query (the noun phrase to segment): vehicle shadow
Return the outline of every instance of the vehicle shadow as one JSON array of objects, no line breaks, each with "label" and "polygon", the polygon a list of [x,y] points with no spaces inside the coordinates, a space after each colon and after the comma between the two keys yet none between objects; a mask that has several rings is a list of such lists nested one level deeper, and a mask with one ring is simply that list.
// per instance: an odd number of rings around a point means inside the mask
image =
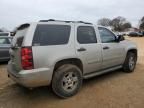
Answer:
[{"label": "vehicle shadow", "polygon": [[84,89],[90,88],[91,86],[100,85],[100,83],[105,83],[110,80],[114,78],[116,78],[120,76],[125,76],[123,75],[127,73],[122,72],[122,70],[117,70],[106,74],[95,77],[85,80],[84,79],[83,85],[81,89],[77,95],[71,98],[69,98],[65,100],[58,97],[52,92],[52,90],[51,86],[47,87],[41,87],[35,88],[31,90],[21,86],[15,83],[12,84],[5,87],[4,89],[0,90],[0,104],[1,106],[5,106],[7,104],[9,108],[10,103],[16,105],[14,106],[25,105],[26,107],[35,103],[39,103],[39,105],[45,104],[50,103],[48,104],[54,105],[58,103],[56,102],[62,102],[62,103],[72,99],[78,99],[76,98],[81,96],[79,95],[86,90]]},{"label": "vehicle shadow", "polygon": [[7,65],[8,63],[8,61],[1,61],[0,63],[0,67],[2,65]]},{"label": "vehicle shadow", "polygon": [[97,76],[93,77],[89,79],[84,80],[83,84],[84,83],[83,87],[84,86],[86,86],[90,84],[94,84],[99,83],[105,81],[103,82],[108,81],[113,78],[120,76],[127,73],[122,72],[122,69],[120,69],[118,70],[113,71]]},{"label": "vehicle shadow", "polygon": [[[31,90],[27,88],[21,86],[15,83],[14,83],[10,85],[9,85],[2,90],[0,90],[0,98],[7,98],[7,96],[8,94],[10,99],[10,97],[12,98],[17,97],[18,101],[36,101],[40,99],[41,97],[41,100],[53,101],[54,100],[61,100],[61,98],[57,97],[52,91],[52,90],[51,86],[47,87],[42,87],[34,88]],[[80,91],[81,93],[87,86],[91,85],[95,85],[96,84],[104,81],[104,82],[109,80],[110,79],[114,78],[112,77],[117,77],[124,74],[124,73],[120,71],[122,70],[119,70],[115,71],[102,75],[95,77],[85,80],[84,79],[83,85]],[[4,95],[1,95],[2,94]]]}]

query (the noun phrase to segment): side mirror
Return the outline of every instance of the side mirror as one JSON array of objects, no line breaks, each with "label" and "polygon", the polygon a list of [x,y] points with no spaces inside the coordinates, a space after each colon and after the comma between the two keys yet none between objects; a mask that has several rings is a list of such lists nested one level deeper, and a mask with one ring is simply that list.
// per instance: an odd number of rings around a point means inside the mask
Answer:
[{"label": "side mirror", "polygon": [[118,35],[116,41],[117,39],[117,43],[118,42],[125,40],[124,36],[120,35]]},{"label": "side mirror", "polygon": [[10,32],[11,37],[12,36],[15,36],[16,32]]}]

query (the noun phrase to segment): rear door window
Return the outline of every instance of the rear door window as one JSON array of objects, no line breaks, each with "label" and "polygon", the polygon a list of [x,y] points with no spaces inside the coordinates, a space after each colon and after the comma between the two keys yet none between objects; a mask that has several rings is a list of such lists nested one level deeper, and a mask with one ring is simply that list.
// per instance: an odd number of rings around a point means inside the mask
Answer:
[{"label": "rear door window", "polygon": [[47,45],[58,45],[67,44],[70,36],[70,31],[71,27],[68,25],[53,25],[39,24],[36,29],[34,36],[33,43],[34,47],[36,45],[46,46]]},{"label": "rear door window", "polygon": [[80,44],[88,44],[97,43],[96,34],[94,28],[95,27],[89,26],[79,26],[77,29],[77,39]]}]

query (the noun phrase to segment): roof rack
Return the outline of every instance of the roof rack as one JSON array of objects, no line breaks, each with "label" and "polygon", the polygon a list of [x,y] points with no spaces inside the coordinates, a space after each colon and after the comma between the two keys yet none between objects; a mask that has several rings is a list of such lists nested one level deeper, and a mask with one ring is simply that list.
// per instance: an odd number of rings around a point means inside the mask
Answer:
[{"label": "roof rack", "polygon": [[77,23],[82,23],[87,24],[91,24],[93,23],[81,21],[77,21]]},{"label": "roof rack", "polygon": [[69,21],[57,20],[53,19],[49,19],[47,20],[41,20],[38,22],[43,22],[56,21],[60,22],[73,23],[81,23],[88,24],[92,24],[92,23],[81,21]]}]

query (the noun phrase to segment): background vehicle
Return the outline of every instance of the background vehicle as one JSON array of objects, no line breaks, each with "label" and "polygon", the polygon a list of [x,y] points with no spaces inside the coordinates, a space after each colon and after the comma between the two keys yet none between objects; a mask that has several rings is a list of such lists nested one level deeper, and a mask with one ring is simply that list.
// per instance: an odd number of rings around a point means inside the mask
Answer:
[{"label": "background vehicle", "polygon": [[0,36],[10,36],[10,32],[0,32]]},{"label": "background vehicle", "polygon": [[130,33],[126,32],[115,32],[114,31],[115,35],[120,36],[126,36]]},{"label": "background vehicle", "polygon": [[132,72],[134,71],[137,59],[137,49],[136,45],[132,42],[126,40],[121,36],[116,36],[113,32],[108,29],[104,27],[94,25],[90,23],[79,21],[78,22],[72,21],[67,21],[45,20],[41,20],[43,21],[28,24],[28,23],[22,25],[18,28],[16,33],[13,39],[12,46],[10,50],[11,59],[8,65],[8,73],[11,78],[18,83],[24,86],[29,88],[34,87],[50,85],[51,84],[54,92],[59,96],[65,98],[72,96],[77,93],[82,85],[83,79],[86,79],[118,69],[122,68],[126,72]]},{"label": "background vehicle", "polygon": [[142,31],[143,37],[144,35],[144,31]]},{"label": "background vehicle", "polygon": [[144,35],[142,33],[136,32],[130,32],[128,35],[128,36],[133,37],[142,37]]},{"label": "background vehicle", "polygon": [[10,58],[9,51],[11,44],[11,38],[7,36],[0,36],[0,62],[3,61],[8,61]]},{"label": "background vehicle", "polygon": [[130,33],[128,32],[121,32],[122,37],[123,36],[126,36]]}]

